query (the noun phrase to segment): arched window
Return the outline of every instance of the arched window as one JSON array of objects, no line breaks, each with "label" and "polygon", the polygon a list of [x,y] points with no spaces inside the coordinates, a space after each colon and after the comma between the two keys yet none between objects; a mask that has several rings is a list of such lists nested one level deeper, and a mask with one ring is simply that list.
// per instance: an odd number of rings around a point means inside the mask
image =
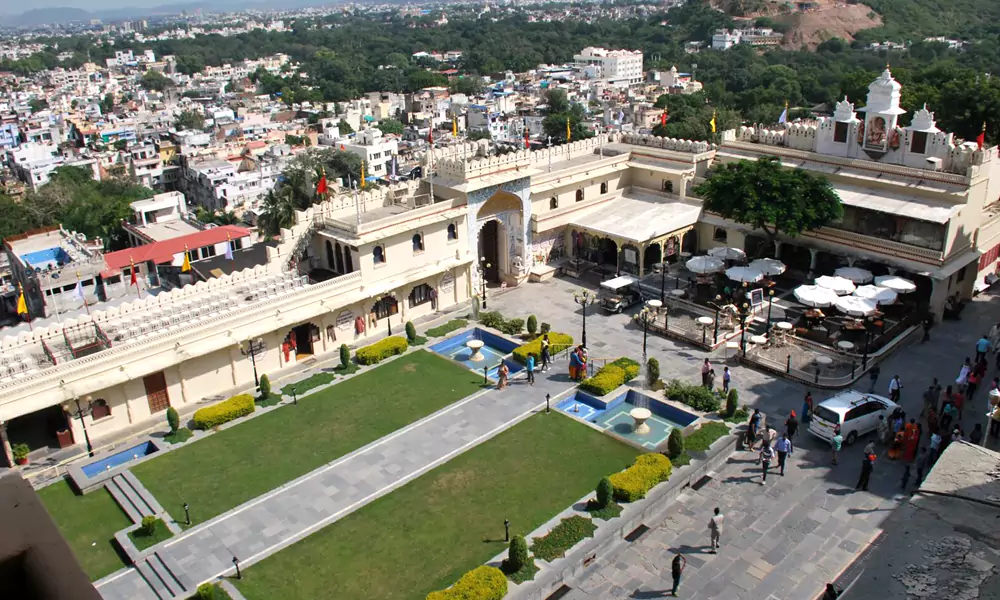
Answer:
[{"label": "arched window", "polygon": [[412,240],[412,249],[414,253],[418,253],[424,251],[424,244],[422,235],[419,233],[413,235]]},{"label": "arched window", "polygon": [[385,250],[383,246],[375,246],[373,250],[373,260],[376,265],[380,264],[384,264],[386,261]]},{"label": "arched window", "polygon": [[600,188],[600,192],[603,196],[603,194],[607,194],[609,189],[609,185],[606,181],[601,183]]},{"label": "arched window", "polygon": [[663,180],[663,191],[667,193],[673,193],[674,189],[673,181],[669,180]]},{"label": "arched window", "polygon": [[447,232],[447,239],[450,241],[455,241],[458,239],[457,226],[453,223],[448,225]]},{"label": "arched window", "polygon": [[95,399],[90,404],[92,420],[102,419],[111,415],[111,409],[105,399]]},{"label": "arched window", "polygon": [[584,200],[584,189],[580,189],[576,191],[576,202],[580,202]]},{"label": "arched window", "polygon": [[556,196],[552,196],[549,203],[550,210],[553,210],[558,209],[559,203],[558,197]]}]

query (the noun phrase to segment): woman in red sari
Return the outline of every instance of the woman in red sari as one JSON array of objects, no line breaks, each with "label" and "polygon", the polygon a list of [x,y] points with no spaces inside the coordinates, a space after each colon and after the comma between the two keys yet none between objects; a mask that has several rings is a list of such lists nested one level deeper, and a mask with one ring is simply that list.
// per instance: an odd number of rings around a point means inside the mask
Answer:
[{"label": "woman in red sari", "polygon": [[903,462],[911,462],[915,459],[920,437],[919,430],[914,419],[911,418],[904,430],[903,453]]}]

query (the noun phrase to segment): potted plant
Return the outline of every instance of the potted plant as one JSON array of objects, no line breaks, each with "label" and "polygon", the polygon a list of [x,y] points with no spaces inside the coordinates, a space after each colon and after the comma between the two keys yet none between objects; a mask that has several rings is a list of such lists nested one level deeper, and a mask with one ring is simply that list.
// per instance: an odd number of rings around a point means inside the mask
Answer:
[{"label": "potted plant", "polygon": [[30,449],[28,445],[20,442],[12,447],[12,452],[16,465],[26,465],[28,462],[28,456]]}]

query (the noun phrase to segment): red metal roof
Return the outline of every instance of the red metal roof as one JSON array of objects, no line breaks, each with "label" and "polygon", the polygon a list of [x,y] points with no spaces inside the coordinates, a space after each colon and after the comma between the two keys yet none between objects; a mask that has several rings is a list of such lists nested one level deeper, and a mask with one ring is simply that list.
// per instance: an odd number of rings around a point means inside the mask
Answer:
[{"label": "red metal roof", "polygon": [[251,231],[246,228],[233,225],[225,225],[162,241],[105,254],[106,270],[102,272],[102,276],[109,276],[117,274],[122,268],[127,267],[133,262],[138,263],[149,261],[153,261],[158,264],[171,262],[175,255],[182,253],[186,248],[190,250],[224,242],[228,239],[237,239],[250,235]]}]

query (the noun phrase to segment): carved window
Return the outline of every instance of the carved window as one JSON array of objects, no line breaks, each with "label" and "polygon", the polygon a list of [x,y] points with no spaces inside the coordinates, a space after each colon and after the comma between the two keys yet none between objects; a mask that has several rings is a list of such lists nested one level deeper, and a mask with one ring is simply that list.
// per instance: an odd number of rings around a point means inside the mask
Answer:
[{"label": "carved window", "polygon": [[834,128],[834,141],[838,143],[846,143],[848,139],[849,124],[844,122],[836,122]]},{"label": "carved window", "polygon": [[916,154],[925,154],[927,145],[928,135],[926,132],[912,132],[910,151]]}]

